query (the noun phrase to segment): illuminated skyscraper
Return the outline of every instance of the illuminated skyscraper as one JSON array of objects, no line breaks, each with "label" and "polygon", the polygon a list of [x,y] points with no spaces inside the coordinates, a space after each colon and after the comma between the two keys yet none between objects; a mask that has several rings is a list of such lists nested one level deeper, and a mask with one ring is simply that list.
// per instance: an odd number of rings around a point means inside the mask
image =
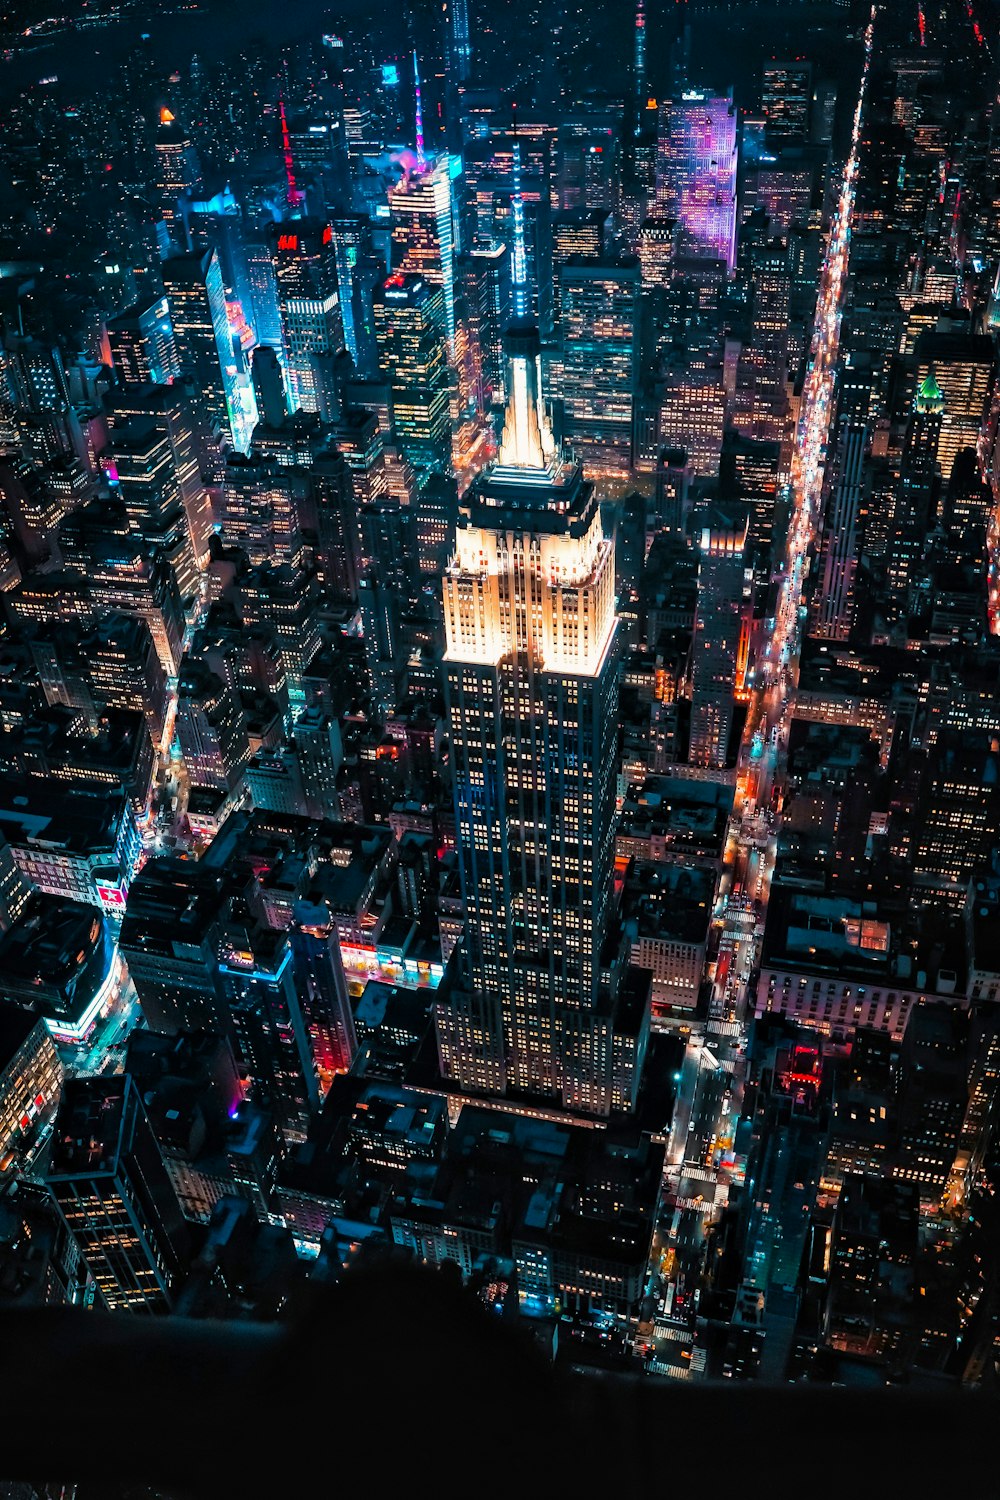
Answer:
[{"label": "illuminated skyscraper", "polygon": [[375,328],[381,366],[391,385],[394,426],[404,453],[417,470],[446,470],[450,462],[451,448],[448,366],[442,320],[442,293],[422,277],[393,273],[376,292],[374,302]]},{"label": "illuminated skyscraper", "polygon": [[611,237],[611,216],[604,210],[598,209],[589,212],[585,210],[573,210],[554,216],[552,223],[553,323],[558,330],[560,319],[560,275],[562,267],[574,259],[599,260],[603,254]]},{"label": "illuminated skyscraper", "polygon": [[108,322],[108,340],[118,381],[127,384],[168,383],[179,375],[179,364],[168,302],[163,296],[149,305],[137,304]]},{"label": "illuminated skyscraper", "polygon": [[488,263],[477,257],[459,257],[456,291],[456,332],[451,361],[452,468],[463,491],[495,452],[495,438],[490,411],[492,392],[484,377],[484,357],[480,342],[481,326],[490,337],[489,301],[490,297]]},{"label": "illuminated skyscraper", "polygon": [[949,333],[929,329],[919,335],[916,347],[917,363],[916,379],[919,386],[932,374],[942,399],[941,426],[936,455],[944,484],[948,484],[955,458],[963,446],[978,449],[984,429],[984,423],[996,386],[996,356],[994,342],[990,336]]},{"label": "illuminated skyscraper", "polygon": [[237,693],[198,657],[184,663],[179,679],[176,726],[177,738],[190,783],[195,786],[234,790],[239,787],[250,752],[243,713]]},{"label": "illuminated skyscraper", "polygon": [[244,311],[254,330],[258,344],[264,344],[281,353],[283,342],[275,269],[270,247],[266,243],[254,241],[246,245],[247,280],[249,289],[248,307]]},{"label": "illuminated skyscraper", "polygon": [[449,65],[453,67],[456,79],[459,84],[467,84],[470,74],[471,52],[468,11],[468,0],[447,0],[447,8],[449,23]]},{"label": "illuminated skyscraper", "polygon": [[662,102],[659,113],[656,182],[657,215],[679,218],[695,253],[712,256],[724,261],[728,272],[732,272],[735,258],[737,162],[737,117],[732,95],[716,96],[701,90],[685,90],[678,98]]},{"label": "illuminated skyscraper", "polygon": [[644,292],[666,288],[669,283],[674,259],[676,239],[676,220],[647,218],[641,224],[638,239],[638,256],[641,268],[642,287]]},{"label": "illuminated skyscraper", "polygon": [[782,240],[763,241],[753,245],[747,255],[752,291],[753,310],[750,341],[743,353],[743,362],[761,393],[783,398],[787,377],[791,280],[786,249]]},{"label": "illuminated skyscraper", "polygon": [[279,359],[274,349],[265,344],[258,344],[253,351],[251,373],[260,421],[273,428],[283,427],[287,414],[287,402],[285,396],[284,381]]},{"label": "illuminated skyscraper", "polygon": [[690,763],[718,769],[725,766],[734,710],[734,694],[743,623],[745,552],[748,530],[748,518],[745,507],[714,505],[701,532],[696,616],[692,655],[692,686]]},{"label": "illuminated skyscraper", "polygon": [[633,427],[639,368],[639,311],[640,267],[635,259],[615,264],[574,257],[560,269],[560,300],[563,341],[563,374],[561,390],[564,406],[566,436],[590,471],[596,474],[628,474],[632,463]]},{"label": "illuminated skyscraper", "polygon": [[187,516],[183,506],[171,444],[167,432],[160,429],[154,417],[137,415],[116,423],[113,432],[113,454],[121,498],[124,502],[131,527],[142,539],[145,546],[160,552],[168,559],[175,574],[182,601],[192,600],[197,590],[198,571]]},{"label": "illuminated skyscraper", "polygon": [[905,617],[910,603],[908,595],[915,571],[923,556],[927,535],[935,523],[941,486],[940,453],[946,404],[932,368],[919,386],[905,437],[889,535],[887,574],[891,590],[894,614]]},{"label": "illuminated skyscraper", "polygon": [[172,450],[174,470],[186,516],[194,554],[199,568],[207,566],[210,540],[214,523],[210,500],[199,470],[193,428],[193,418],[181,386],[160,384],[124,388],[117,390],[108,416],[112,426],[135,415],[155,420],[157,430],[166,434]]},{"label": "illuminated skyscraper", "polygon": [[695,475],[714,478],[719,471],[725,425],[726,395],[720,368],[703,370],[682,370],[668,372],[659,413],[659,444],[667,448],[684,448],[687,452]]},{"label": "illuminated skyscraper", "polygon": [[506,245],[498,241],[490,241],[472,247],[466,260],[466,299],[475,322],[481,365],[481,376],[485,402],[500,405],[504,392],[504,370],[503,331],[509,292],[509,258]]},{"label": "illuminated skyscraper", "polygon": [[454,285],[456,244],[449,156],[443,156],[433,164],[416,165],[388,193],[392,229],[391,270],[421,276],[432,286],[442,288],[444,327],[449,344],[455,339],[455,290]]},{"label": "illuminated skyscraper", "polygon": [[219,258],[214,249],[206,252],[173,257],[163,262],[162,271],[182,371],[192,375],[204,402],[204,412],[213,427],[229,436],[236,450],[246,452],[257,417],[256,404],[248,372],[230,330]]},{"label": "illuminated skyscraper", "polygon": [[445,93],[446,137],[449,152],[461,156],[464,132],[463,121],[465,92],[469,81],[471,56],[469,35],[468,0],[442,0],[442,12],[445,28]]},{"label": "illuminated skyscraper", "polygon": [[634,107],[634,134],[639,135],[646,102],[646,21],[644,0],[637,0],[635,17],[633,75]]},{"label": "illuminated skyscraper", "polygon": [[160,120],[155,141],[157,173],[156,184],[160,199],[160,216],[166,224],[172,238],[178,241],[184,237],[178,234],[178,201],[182,195],[194,189],[200,181],[200,169],[195,151],[188,133],[177,121],[169,109],[163,108],[160,112]]},{"label": "illuminated skyscraper", "polygon": [[790,60],[773,60],[763,65],[762,103],[768,141],[777,144],[790,141],[804,141],[808,140],[812,94],[812,66],[804,59]]},{"label": "illuminated skyscraper", "polygon": [[337,260],[332,227],[316,220],[296,219],[276,225],[272,233],[272,253],[284,347],[287,394],[291,411],[321,412],[326,399],[323,389],[324,373],[315,356],[333,356],[344,344],[338,288]]},{"label": "illuminated skyscraper", "polygon": [[372,339],[370,297],[366,307],[364,293],[364,268],[372,252],[369,222],[364,216],[344,213],[331,220],[341,314],[345,344],[357,368],[364,369],[367,363]]},{"label": "illuminated skyscraper", "polygon": [[617,621],[614,608],[614,546],[603,534],[597,497],[578,464],[556,447],[541,396],[539,335],[529,319],[522,226],[515,235],[513,258],[514,323],[508,334],[508,403],[500,453],[463,501],[454,559],[443,580],[447,646],[444,667],[454,782],[456,837],[466,920],[464,984],[436,1012],[442,1074],[460,1089],[491,1093],[524,1092],[595,1116],[634,1106],[648,1021],[642,1002],[629,1010],[621,962],[606,951],[612,902],[617,718]]},{"label": "illuminated skyscraper", "polygon": [[555,203],[562,212],[604,209],[609,213],[617,201],[619,170],[618,115],[609,111],[586,109],[566,116],[558,128],[556,146]]},{"label": "illuminated skyscraper", "polygon": [[258,924],[237,904],[223,928],[216,971],[218,988],[224,1000],[234,1046],[240,1064],[253,1081],[254,1097],[268,1101],[285,1140],[290,1144],[305,1140],[310,1118],[320,1102],[320,1082],[306,1016],[307,997],[295,976],[289,934]]}]

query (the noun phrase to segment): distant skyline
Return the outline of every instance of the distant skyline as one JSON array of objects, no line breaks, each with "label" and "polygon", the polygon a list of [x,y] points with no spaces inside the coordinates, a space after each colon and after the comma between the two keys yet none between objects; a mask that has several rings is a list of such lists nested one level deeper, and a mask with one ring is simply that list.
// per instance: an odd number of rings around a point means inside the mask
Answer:
[{"label": "distant skyline", "polygon": [[[182,14],[158,13],[144,18],[126,15],[112,25],[56,38],[51,43],[0,59],[0,90],[28,87],[55,74],[59,86],[75,89],[92,85],[94,64],[112,71],[147,35],[155,61],[164,68],[184,71],[195,53],[218,60],[247,46],[281,47],[315,39],[321,33],[341,26],[369,32],[376,51],[379,36],[405,56],[414,27],[407,18],[423,6],[402,7],[397,20],[373,14],[365,0],[342,0],[333,7],[316,0],[297,0],[293,6],[277,6],[273,0],[209,0]],[[824,73],[850,83],[860,64],[859,47],[845,43],[843,7],[831,2],[802,7],[777,5],[737,17],[692,16],[692,73],[702,85],[724,89],[732,85],[738,106],[746,109],[754,98],[764,57],[797,49],[824,57]],[[616,9],[598,4],[589,30],[593,41],[592,59],[584,56],[581,86],[613,93],[625,89],[632,64],[631,35],[619,25]],[[650,90],[662,91],[666,82],[675,17],[673,6],[663,6],[648,13],[646,70]],[[484,87],[482,63],[490,42],[482,27],[472,21],[473,48],[480,66],[474,67],[470,87]],[[511,57],[504,46],[490,60],[489,79],[504,87],[512,85],[505,68]],[[531,7],[518,0],[511,8],[528,27]],[[433,25],[437,17],[425,14],[415,22],[418,31]],[[533,76],[543,73],[543,59],[539,57]]]}]

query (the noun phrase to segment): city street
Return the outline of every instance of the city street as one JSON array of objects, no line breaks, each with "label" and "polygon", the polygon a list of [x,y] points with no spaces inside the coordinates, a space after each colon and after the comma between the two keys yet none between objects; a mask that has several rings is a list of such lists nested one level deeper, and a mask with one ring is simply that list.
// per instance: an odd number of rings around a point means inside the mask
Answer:
[{"label": "city street", "polygon": [[[831,426],[858,163],[861,118],[872,53],[874,9],[865,34],[865,55],[851,141],[821,273],[812,340],[791,467],[791,512],[785,554],[777,573],[778,599],[772,629],[756,664],[738,766],[736,798],[725,851],[721,909],[715,911],[721,931],[708,1019],[703,1030],[692,1032],[678,1082],[678,1101],[667,1154],[668,1199],[660,1223],[669,1243],[668,1272],[661,1277],[663,1315],[694,1327],[695,1289],[703,1267],[706,1227],[728,1200],[729,1183],[741,1178],[742,1166],[733,1155],[735,1128],[740,1114],[748,1040],[752,977],[758,962],[776,853],[782,768],[796,689],[803,614],[803,588],[821,511],[825,465]],[[681,1370],[674,1370],[658,1350],[653,1366],[663,1373],[688,1378],[706,1363],[695,1348]],[[665,1242],[658,1236],[657,1260]]]}]

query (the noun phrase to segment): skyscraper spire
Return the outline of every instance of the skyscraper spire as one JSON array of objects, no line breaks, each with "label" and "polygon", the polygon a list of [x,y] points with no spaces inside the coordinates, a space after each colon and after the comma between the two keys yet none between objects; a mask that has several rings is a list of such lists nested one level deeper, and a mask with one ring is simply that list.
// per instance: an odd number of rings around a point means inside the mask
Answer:
[{"label": "skyscraper spire", "polygon": [[644,110],[646,86],[645,79],[646,33],[645,0],[637,0],[636,7],[634,49],[635,131],[639,133]]},{"label": "skyscraper spire", "polygon": [[512,322],[506,337],[507,369],[507,404],[498,460],[502,467],[547,470],[556,450],[541,393],[540,339],[531,316],[527,271],[520,148],[515,111],[513,128],[511,213],[512,221],[511,269],[512,299]]},{"label": "skyscraper spire", "polygon": [[523,323],[528,321],[528,294],[524,226],[524,210],[521,180],[521,166],[520,141],[517,133],[516,106],[513,124],[512,169],[512,193],[511,204],[513,235],[511,261],[513,319],[515,323]]},{"label": "skyscraper spire", "polygon": [[294,167],[290,136],[286,116],[284,100],[279,98],[279,112],[282,137],[282,151],[287,183],[287,203],[294,213],[300,211],[304,196],[301,190],[297,188],[294,173]]},{"label": "skyscraper spire", "polygon": [[416,49],[413,51],[415,101],[415,124],[417,171],[423,171],[426,166],[424,143],[421,89],[418,60]]}]

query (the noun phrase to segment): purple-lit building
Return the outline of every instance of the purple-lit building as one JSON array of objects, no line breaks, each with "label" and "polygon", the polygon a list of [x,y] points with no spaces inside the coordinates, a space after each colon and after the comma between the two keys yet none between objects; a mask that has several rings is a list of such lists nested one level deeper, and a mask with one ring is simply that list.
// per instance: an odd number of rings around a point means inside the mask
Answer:
[{"label": "purple-lit building", "polygon": [[656,174],[656,216],[680,220],[693,252],[725,261],[728,273],[734,268],[737,213],[737,114],[731,93],[722,97],[700,90],[685,90],[679,98],[664,100],[659,111]]}]

